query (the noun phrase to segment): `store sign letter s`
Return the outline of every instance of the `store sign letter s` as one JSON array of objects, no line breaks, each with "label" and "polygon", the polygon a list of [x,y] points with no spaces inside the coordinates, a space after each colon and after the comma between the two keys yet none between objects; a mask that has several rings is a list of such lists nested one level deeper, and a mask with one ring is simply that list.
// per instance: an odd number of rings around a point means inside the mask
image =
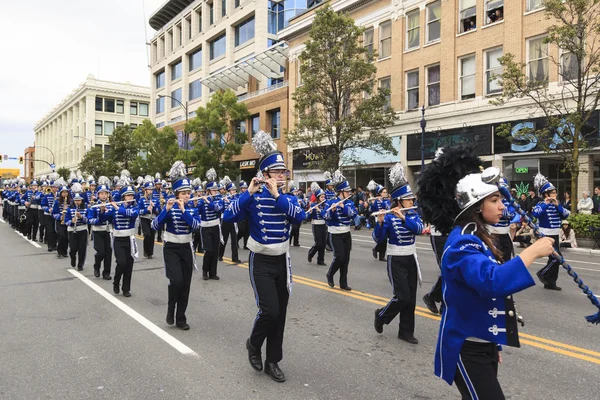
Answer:
[{"label": "store sign letter s", "polygon": [[511,150],[515,152],[526,152],[532,150],[536,147],[538,142],[538,138],[532,133],[527,133],[523,134],[519,132],[525,129],[532,130],[534,129],[534,122],[523,122],[517,124],[512,128],[511,133],[513,140],[511,144]]}]

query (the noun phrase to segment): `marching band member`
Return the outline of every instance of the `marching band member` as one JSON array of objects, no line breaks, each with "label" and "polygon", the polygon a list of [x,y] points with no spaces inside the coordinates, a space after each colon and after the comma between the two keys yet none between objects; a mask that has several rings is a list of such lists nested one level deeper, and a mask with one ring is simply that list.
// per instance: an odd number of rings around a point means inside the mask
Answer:
[{"label": "marching band member", "polygon": [[[299,240],[301,223],[293,223],[291,226],[290,240],[290,244],[291,244],[295,247],[300,247]],[[288,183],[288,193],[296,197],[299,205],[302,209],[306,209],[304,201],[298,198],[298,194],[299,190],[295,185],[295,183],[292,179]]]},{"label": "marching band member", "polygon": [[143,249],[144,257],[151,259],[153,258],[154,248],[154,241],[155,231],[151,226],[152,222],[161,211],[159,199],[152,198],[155,186],[154,182],[151,176],[148,175],[144,180],[142,185],[145,192],[138,200],[139,207],[140,223],[144,239],[143,240]]},{"label": "marching band member", "polygon": [[421,234],[424,227],[419,215],[415,210],[401,211],[413,207],[415,197],[406,179],[402,165],[398,163],[390,169],[389,178],[391,184],[396,188],[392,190],[391,196],[396,206],[391,209],[391,213],[378,215],[372,238],[377,242],[389,241],[386,252],[387,257],[388,275],[393,291],[393,297],[384,308],[375,310],[374,329],[379,333],[383,333],[383,324],[389,324],[400,313],[398,338],[412,344],[418,344],[418,340],[414,337],[417,284],[422,282],[420,270],[416,252],[415,237]]},{"label": "marching band member", "polygon": [[121,200],[120,197],[120,193],[122,188],[122,184],[123,184],[120,178],[114,175],[113,180],[113,189],[110,196],[112,201],[117,202]]},{"label": "marching band member", "polygon": [[198,206],[201,218],[201,230],[202,242],[205,253],[203,259],[202,271],[204,280],[212,279],[216,280],[220,279],[217,274],[217,270],[219,247],[221,242],[220,221],[219,215],[223,207],[222,201],[218,200],[218,190],[217,175],[215,170],[212,168],[207,171],[206,176],[208,180],[205,186],[208,195],[200,201]]},{"label": "marching band member", "polygon": [[264,184],[256,177],[252,179],[248,191],[232,202],[224,214],[224,221],[235,222],[248,219],[251,232],[248,244],[250,250],[249,267],[250,278],[259,310],[256,317],[250,338],[246,342],[250,364],[255,370],[263,371],[261,351],[264,341],[267,340],[264,370],[274,381],[285,382],[285,377],[278,365],[283,356],[282,351],[283,339],[287,308],[292,281],[291,270],[291,259],[289,255],[289,223],[300,223],[305,217],[305,211],[299,206],[295,197],[281,192],[278,187],[280,183],[284,184],[289,172],[285,165],[282,152],[278,151],[270,135],[260,130],[253,138],[253,146],[260,155],[259,168],[265,179]]},{"label": "marching band member", "polygon": [[534,281],[527,269],[535,259],[549,255],[552,251],[552,238],[543,238],[503,265],[499,265],[502,254],[494,245],[493,239],[485,226],[497,223],[501,218],[504,208],[497,185],[487,184],[500,174],[495,167],[480,173],[481,160],[474,156],[472,148],[444,148],[443,153],[425,168],[419,181],[418,196],[421,210],[425,221],[434,225],[444,234],[449,233],[442,259],[444,304],[435,358],[435,374],[450,384],[455,382],[463,398],[501,399],[504,395],[497,378],[497,372],[499,361],[499,345],[519,346],[516,311],[514,307],[513,294],[534,285]]},{"label": "marching band member", "polygon": [[[557,199],[557,192],[555,187],[539,172],[534,179],[534,186],[537,190],[539,195],[542,199],[532,210],[531,214],[538,219],[540,232],[554,240],[554,249],[558,254],[562,255],[559,244],[559,238],[561,223],[562,219],[567,219],[570,214],[569,210],[563,207]],[[554,257],[549,257],[546,265],[535,274],[544,285],[545,289],[560,291],[562,289],[555,284],[558,278],[559,268],[558,260]]]},{"label": "marching band member", "polygon": [[[87,178],[88,187],[83,194],[84,199],[84,203],[88,206],[95,204],[97,199],[96,191],[97,185],[95,179],[91,174]],[[92,227],[88,221],[88,234],[91,235]]]},{"label": "marching band member", "polygon": [[[238,242],[238,249],[239,247],[239,240],[243,238],[243,249],[248,250],[247,244],[250,232],[248,225],[248,220],[244,220],[237,223],[238,227],[238,236],[237,234]],[[239,182],[240,196],[244,194],[248,189],[248,183],[242,180]]]},{"label": "marching band member", "polygon": [[25,180],[21,179],[19,182],[19,191],[17,192],[17,196],[15,201],[17,205],[18,225],[18,230],[23,236],[27,235],[26,227],[27,227],[26,221],[26,217],[27,207],[25,203],[26,201],[26,196],[27,188]]},{"label": "marching band member", "polygon": [[180,329],[189,330],[185,313],[187,308],[192,278],[192,273],[195,266],[195,255],[192,245],[192,232],[198,229],[200,225],[200,219],[197,208],[189,204],[190,195],[192,189],[190,180],[186,176],[186,169],[184,163],[180,161],[175,161],[168,175],[173,181],[174,198],[170,198],[161,212],[152,222],[152,229],[158,230],[166,223],[166,229],[164,236],[163,257],[165,264],[166,275],[169,280],[168,293],[168,307],[166,321],[169,326],[175,324]]},{"label": "marching band member", "polygon": [[37,214],[37,218],[39,229],[39,242],[45,244],[47,243],[46,226],[43,208],[41,204],[42,199],[45,193],[51,191],[50,186],[47,180],[47,176],[40,177],[41,185],[41,189],[36,193],[35,200],[38,205]]},{"label": "marching band member", "polygon": [[71,202],[71,195],[65,181],[61,178],[56,180],[56,185],[60,188],[58,192],[59,193],[58,198],[53,202],[52,215],[55,221],[55,225],[57,236],[57,258],[67,258],[68,244],[68,235],[67,228],[64,221],[68,208]]},{"label": "marching band member", "polygon": [[[370,205],[370,211],[371,213],[390,209],[391,205],[387,198],[387,189],[381,185],[372,180],[368,183],[367,188],[371,193],[374,198],[374,200],[369,201]],[[373,257],[382,261],[386,261],[385,255],[386,253],[387,241],[379,241],[376,246],[372,249]]]},{"label": "marching band member", "polygon": [[305,215],[311,219],[312,230],[314,241],[314,245],[309,249],[308,256],[308,263],[312,262],[313,257],[317,254],[317,265],[323,266],[327,265],[324,261],[325,250],[327,238],[327,228],[324,220],[321,214],[325,200],[325,193],[315,181],[311,185],[311,190],[315,195],[316,199],[315,203],[310,204],[309,212]]},{"label": "marching band member", "polygon": [[[233,223],[222,221],[221,223],[222,241],[219,250],[219,261],[222,261],[227,243],[230,236],[231,236],[231,258],[233,263],[241,263],[238,254],[237,223]],[[223,208],[226,208],[237,196],[235,184],[231,181],[229,177],[225,176],[221,182],[221,184],[229,194],[222,197],[223,204]]]},{"label": "marching band member", "polygon": [[330,236],[330,243],[334,256],[328,272],[326,275],[328,286],[334,287],[333,277],[338,270],[340,271],[340,288],[348,291],[353,290],[348,285],[347,281],[348,267],[350,259],[350,253],[352,246],[352,240],[350,230],[350,224],[357,212],[353,202],[350,200],[351,192],[351,188],[348,182],[338,169],[332,177],[332,181],[338,198],[327,201],[321,214],[326,222]]},{"label": "marching band member", "polygon": [[[200,253],[204,253],[200,229],[193,231],[193,248],[194,252],[198,251]],[[193,193],[195,197],[204,197],[204,190],[202,184],[201,178],[196,178],[192,181]],[[199,200],[195,200],[193,201],[195,208],[198,208]]]},{"label": "marching band member", "polygon": [[[161,208],[163,207],[167,199],[167,195],[165,191],[163,191],[163,182],[161,178],[161,174],[157,172],[155,175],[154,185],[156,185],[152,194],[153,199],[158,200]],[[157,231],[157,242],[162,242],[162,229]]]},{"label": "marching band member", "polygon": [[39,222],[38,219],[39,197],[37,197],[38,193],[38,183],[36,180],[32,180],[29,187],[25,192],[21,198],[21,205],[25,206],[26,224],[24,236],[25,234],[28,240],[37,240],[37,234]]},{"label": "marching band member", "polygon": [[[140,211],[134,201],[135,193],[133,187],[127,184],[127,176],[122,174],[120,181],[121,190],[119,196],[122,202],[120,205],[113,201],[111,203],[115,210],[113,221],[113,246],[116,262],[116,266],[113,284],[113,292],[118,295],[121,288],[124,297],[131,297],[130,289],[134,260],[138,258],[138,252],[135,234],[136,229],[135,224]],[[123,278],[122,286],[120,287],[121,282],[121,278]]]},{"label": "marching band member", "polygon": [[333,189],[334,187],[331,174],[329,171],[325,171],[323,175],[324,175],[325,183],[325,194],[326,200],[331,200],[337,198],[336,193]]},{"label": "marching band member", "polygon": [[98,179],[99,186],[96,194],[97,198],[96,203],[91,206],[88,210],[88,221],[92,228],[92,238],[95,251],[94,274],[96,277],[100,277],[100,268],[103,264],[102,278],[105,280],[111,280],[112,246],[111,240],[112,222],[114,217],[115,209],[109,202],[110,190],[109,191],[110,180],[105,176],[100,176]]},{"label": "marching band member", "polygon": [[67,227],[69,243],[69,253],[71,261],[71,266],[79,271],[83,270],[85,262],[87,246],[87,211],[82,194],[83,189],[80,183],[74,183],[71,189],[73,193],[73,202],[68,208],[64,220],[64,222]]}]

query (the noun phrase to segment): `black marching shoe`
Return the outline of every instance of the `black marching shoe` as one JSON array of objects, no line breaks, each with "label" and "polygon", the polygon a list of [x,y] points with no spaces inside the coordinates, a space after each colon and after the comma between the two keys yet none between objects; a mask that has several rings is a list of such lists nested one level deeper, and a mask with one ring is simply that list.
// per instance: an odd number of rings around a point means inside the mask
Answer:
[{"label": "black marching shoe", "polygon": [[83,271],[83,267],[79,266],[77,267],[77,271]]},{"label": "black marching shoe", "polygon": [[548,281],[545,279],[541,273],[541,270],[536,273],[536,274],[541,283],[543,283],[545,286],[548,285]]},{"label": "black marching shoe", "polygon": [[556,291],[560,291],[563,289],[560,287],[556,286],[556,284],[544,284],[544,289],[547,289]]},{"label": "black marching shoe", "polygon": [[61,259],[62,257],[62,255],[61,254],[57,254],[56,258]]},{"label": "black marching shoe", "polygon": [[100,277],[100,272],[99,268],[94,268],[94,276],[96,277]]},{"label": "black marching shoe", "polygon": [[186,323],[180,323],[175,326],[181,330],[189,330],[190,328],[190,326]]},{"label": "black marching shoe", "polygon": [[317,265],[321,266],[325,266],[328,265],[324,262],[317,262]]},{"label": "black marching shoe", "polygon": [[206,271],[202,271],[202,278],[203,280],[207,280],[209,279],[208,272]]},{"label": "black marching shoe", "polygon": [[51,252],[54,250],[50,248],[46,251]]},{"label": "black marching shoe", "polygon": [[376,260],[378,257],[376,248],[373,248],[372,251],[373,256]]},{"label": "black marching shoe", "polygon": [[334,286],[334,282],[332,278],[329,274],[326,274],[326,277],[328,285],[333,288]]},{"label": "black marching shoe", "polygon": [[377,333],[381,334],[383,331],[383,323],[379,317],[378,314],[380,313],[381,309],[376,309],[375,312],[374,323],[374,327]]},{"label": "black marching shoe", "polygon": [[427,294],[423,296],[423,300],[429,311],[434,314],[439,314],[439,311],[435,302],[435,301],[430,298]]},{"label": "black marching shoe", "polygon": [[256,350],[252,345],[250,339],[247,339],[246,346],[248,353],[248,357],[250,364],[252,368],[258,371],[262,371],[263,369],[263,365],[261,356],[261,352]]},{"label": "black marching shoe", "polygon": [[238,258],[234,259],[231,261],[234,263],[242,263],[242,261]]},{"label": "black marching shoe", "polygon": [[169,311],[167,312],[166,321],[167,325],[171,326],[174,325],[175,321],[174,320],[174,312]]},{"label": "black marching shoe", "polygon": [[119,294],[120,292],[119,284],[113,284],[113,290],[114,294]]},{"label": "black marching shoe", "polygon": [[106,280],[110,280],[113,278],[109,275],[103,275],[103,279]]},{"label": "black marching shoe", "polygon": [[311,256],[309,252],[308,257],[308,259],[307,257],[309,263],[312,263],[312,260],[314,256],[315,255]]},{"label": "black marching shoe", "polygon": [[352,288],[346,285],[347,286],[341,286],[339,287],[343,290],[350,291],[352,290]]},{"label": "black marching shoe", "polygon": [[415,338],[414,335],[410,334],[406,334],[398,332],[398,338],[412,344],[418,344],[418,339]]},{"label": "black marching shoe", "polygon": [[382,262],[388,261],[383,257],[379,257],[379,261],[384,261]]},{"label": "black marching shoe", "polygon": [[128,291],[123,291],[123,296],[126,297],[131,297],[131,293]]},{"label": "black marching shoe", "polygon": [[215,276],[209,276],[209,279],[216,280],[220,280],[219,276],[217,275],[213,275]]},{"label": "black marching shoe", "polygon": [[223,262],[221,261],[223,261],[223,257],[219,257],[218,260],[219,261]]},{"label": "black marching shoe", "polygon": [[279,368],[277,363],[266,362],[265,365],[265,373],[271,377],[274,381],[279,382],[283,382],[285,381],[285,377],[283,373],[280,368]]}]

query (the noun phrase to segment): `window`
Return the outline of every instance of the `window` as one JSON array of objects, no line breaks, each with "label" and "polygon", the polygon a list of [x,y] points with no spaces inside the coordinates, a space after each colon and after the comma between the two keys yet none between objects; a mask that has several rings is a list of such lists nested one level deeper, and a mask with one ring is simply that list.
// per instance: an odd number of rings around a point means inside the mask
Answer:
[{"label": "window", "polygon": [[115,111],[115,100],[113,99],[105,99],[104,102],[104,111],[114,113]]},{"label": "window", "polygon": [[391,21],[388,21],[381,24],[379,28],[379,40],[380,44],[379,49],[379,58],[385,58],[391,56]]},{"label": "window", "polygon": [[246,121],[238,121],[235,127],[236,135],[239,136],[243,134],[244,138],[243,139],[238,137],[235,138],[236,143],[240,144],[246,142],[247,138]]},{"label": "window", "polygon": [[268,33],[275,34],[280,30],[284,28],[285,23],[284,16],[284,7],[282,3],[277,2],[273,1],[268,1]]},{"label": "window", "polygon": [[147,103],[139,103],[139,115],[142,116],[148,116],[149,114],[149,104]]},{"label": "window", "polygon": [[169,51],[173,51],[175,47],[173,31],[173,29],[171,29],[167,34],[168,41],[169,47]]},{"label": "window", "polygon": [[486,84],[485,83],[486,90],[486,94],[493,94],[500,93],[502,90],[498,78],[492,79],[495,75],[497,76],[502,74],[502,67],[500,64],[499,58],[502,57],[503,52],[502,48],[498,48],[490,50],[485,53],[485,74]]},{"label": "window", "polygon": [[131,102],[130,105],[130,115],[138,115],[138,103],[136,102]]},{"label": "window", "polygon": [[578,78],[579,63],[576,56],[570,52],[561,52],[561,60],[560,75],[561,81],[566,82],[576,82]]},{"label": "window", "polygon": [[190,101],[201,97],[202,93],[202,87],[201,80],[199,79],[189,83],[189,99]]},{"label": "window", "polygon": [[100,97],[96,97],[95,100],[95,111],[103,111],[103,99]]},{"label": "window", "polygon": [[486,0],[485,5],[485,10],[486,20],[485,18],[486,25],[495,23],[503,20],[503,13],[504,11],[503,6],[504,0]]},{"label": "window", "polygon": [[419,102],[419,70],[414,70],[416,71],[407,72],[406,77],[407,99],[407,110],[410,110],[418,108]]},{"label": "window", "polygon": [[460,75],[460,92],[461,100],[470,99],[475,98],[475,76],[476,72],[475,63],[475,55],[466,57],[459,59]]},{"label": "window", "polygon": [[427,31],[426,36],[427,43],[429,43],[440,40],[441,26],[441,1],[436,1],[436,2],[428,4],[426,8],[427,22]]},{"label": "window", "polygon": [[104,135],[112,135],[113,132],[115,127],[115,123],[111,121],[104,121]]},{"label": "window", "polygon": [[188,39],[189,41],[192,37],[192,23],[191,16],[189,16],[186,20],[187,40]]},{"label": "window", "polygon": [[132,123],[129,125],[132,130],[137,128],[138,126],[138,124]]},{"label": "window", "polygon": [[379,80],[379,87],[383,89],[386,89],[390,91],[386,97],[387,101],[385,107],[384,105],[384,110],[388,110],[390,108],[391,104],[391,77],[388,76]]},{"label": "window", "polygon": [[367,55],[369,59],[373,56],[374,38],[374,28],[369,28],[364,31],[363,44],[367,51]]},{"label": "window", "polygon": [[182,63],[180,59],[179,61],[174,64],[171,65],[171,80],[173,81],[178,79],[181,78],[182,74]]},{"label": "window", "polygon": [[116,122],[116,126],[117,128],[125,126],[124,125],[124,123],[122,122]]},{"label": "window", "polygon": [[202,10],[201,12],[202,7],[200,5],[195,11],[196,19],[198,23],[197,26],[197,32],[202,32]]},{"label": "window", "polygon": [[214,24],[214,3],[210,3],[209,6],[209,21],[210,25]]},{"label": "window", "polygon": [[226,34],[224,33],[219,36],[211,41],[210,42],[210,60],[212,60],[221,56],[225,54],[226,48]]},{"label": "window", "polygon": [[255,115],[250,118],[250,119],[252,130],[252,135],[254,138],[254,136],[260,129],[260,117],[259,115]]},{"label": "window", "polygon": [[527,6],[526,10],[529,11],[531,11],[542,8],[543,6],[543,0],[527,0]]},{"label": "window", "polygon": [[164,87],[165,83],[165,71],[163,70],[155,75],[156,81],[156,88],[158,89]]},{"label": "window", "polygon": [[280,109],[275,109],[277,110],[270,111],[268,112],[270,123],[270,132],[273,139],[279,139],[280,137]]},{"label": "window", "polygon": [[544,81],[548,80],[548,44],[544,42],[544,37],[528,40],[528,59],[527,63],[528,69],[528,76],[530,80],[540,81]]},{"label": "window", "polygon": [[182,97],[182,88],[179,88],[171,92],[171,108],[177,108],[181,106],[180,101],[181,103]]},{"label": "window", "polygon": [[203,52],[202,54],[202,49],[200,46],[200,48],[194,51],[193,53],[189,54],[189,71],[192,71],[202,66],[202,60]]},{"label": "window", "polygon": [[116,100],[116,112],[120,114],[123,114],[124,112],[124,100]]},{"label": "window", "polygon": [[178,38],[177,47],[181,46],[183,43],[183,35],[182,24],[177,24],[175,29],[178,35]]},{"label": "window", "polygon": [[407,13],[406,18],[406,49],[410,49],[414,48],[419,47],[420,41],[420,21],[419,23],[420,13],[418,9]]},{"label": "window", "polygon": [[221,13],[222,17],[226,16],[227,4],[227,0],[222,0],[221,3]]},{"label": "window", "polygon": [[428,106],[434,106],[440,104],[440,64],[428,67],[427,68],[427,102]]},{"label": "window", "polygon": [[460,0],[460,8],[459,19],[460,17],[459,26],[459,32],[461,33],[469,31],[476,29],[476,0]]},{"label": "window", "polygon": [[110,145],[104,145],[104,158],[107,159],[109,157],[110,149],[111,148]]},{"label": "window", "polygon": [[238,8],[240,5],[240,0],[234,0],[234,8]]},{"label": "window", "polygon": [[254,16],[253,16],[235,27],[235,47],[250,40],[254,38],[255,30]]},{"label": "window", "polygon": [[165,122],[160,122],[156,124],[156,128],[160,128],[165,126]]},{"label": "window", "polygon": [[165,104],[164,97],[160,97],[156,99],[156,112],[157,114],[162,113],[164,113],[165,109]]},{"label": "window", "polygon": [[98,135],[102,135],[103,123],[101,120],[96,120],[95,123],[95,134]]}]

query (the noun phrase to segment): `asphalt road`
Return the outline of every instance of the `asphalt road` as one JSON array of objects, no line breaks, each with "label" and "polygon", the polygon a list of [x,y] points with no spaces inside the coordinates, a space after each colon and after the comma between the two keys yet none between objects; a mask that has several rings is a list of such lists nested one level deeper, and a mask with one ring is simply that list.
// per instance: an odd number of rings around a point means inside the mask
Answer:
[{"label": "asphalt road", "polygon": [[[243,264],[233,265],[226,260],[219,265],[220,281],[202,281],[198,273],[193,280],[188,316],[189,332],[165,325],[167,286],[162,259],[162,247],[156,244],[155,259],[135,262],[130,299],[113,295],[111,282],[93,277],[93,248],[90,242],[85,270],[81,274],[70,268],[68,260],[61,260],[15,233],[8,225],[0,222],[0,303],[0,356],[0,399],[169,399],[182,398],[209,399],[459,399],[458,391],[433,375],[433,356],[440,319],[427,311],[420,299],[437,278],[438,268],[426,236],[419,238],[417,248],[424,281],[419,291],[415,336],[421,341],[416,346],[397,340],[397,320],[386,326],[381,336],[373,330],[373,310],[384,305],[392,294],[384,263],[372,258],[370,231],[354,231],[349,278],[352,293],[330,288],[325,283],[326,268],[306,262],[307,247],[312,243],[309,224],[302,227],[301,248],[291,248],[295,281],[288,311],[282,367],[288,381],[280,385],[263,374],[255,372],[248,364],[244,345],[257,311],[248,278],[247,251],[239,250]],[[546,291],[539,285],[516,296],[518,307],[527,324],[520,329],[522,348],[505,348],[499,378],[508,399],[598,399],[600,364],[600,326],[589,325],[583,318],[596,310],[562,270],[559,280],[563,292]],[[589,286],[600,295],[600,256],[570,252],[564,255]],[[331,261],[331,253],[326,253],[326,263]]]}]

